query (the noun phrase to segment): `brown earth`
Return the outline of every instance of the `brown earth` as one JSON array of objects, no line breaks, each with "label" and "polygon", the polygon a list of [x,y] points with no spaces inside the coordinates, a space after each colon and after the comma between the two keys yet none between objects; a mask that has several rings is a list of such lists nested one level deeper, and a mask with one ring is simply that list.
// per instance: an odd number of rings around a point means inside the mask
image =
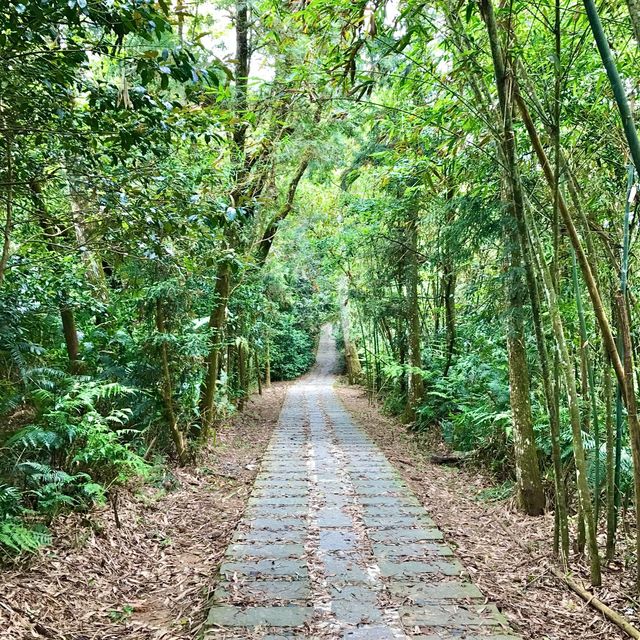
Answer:
[{"label": "brown earth", "polygon": [[231,535],[242,515],[261,458],[279,415],[287,385],[280,383],[249,401],[246,410],[220,432],[217,449],[203,452],[197,465],[169,471],[155,486],[145,486],[121,494],[118,509],[122,527],[116,528],[111,510],[106,507],[88,515],[73,514],[59,519],[53,528],[54,544],[23,564],[3,569],[0,584],[0,639],[48,638],[58,640],[180,640],[196,637],[205,620],[206,607],[216,571]]}]

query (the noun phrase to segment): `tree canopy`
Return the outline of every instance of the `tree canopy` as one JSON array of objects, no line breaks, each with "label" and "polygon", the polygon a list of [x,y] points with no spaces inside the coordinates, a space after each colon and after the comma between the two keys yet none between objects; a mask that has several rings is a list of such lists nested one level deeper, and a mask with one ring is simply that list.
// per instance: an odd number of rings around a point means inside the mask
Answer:
[{"label": "tree canopy", "polygon": [[[623,508],[640,496],[640,425],[637,414],[639,326],[635,276],[640,145],[636,131],[640,33],[638,2],[445,0],[239,0],[220,4],[195,0],[9,0],[0,9],[0,244],[0,553],[8,555],[36,549],[49,540],[45,525],[58,514],[115,498],[118,488],[164,459],[185,465],[214,442],[226,419],[263,385],[304,374],[312,364],[319,327],[328,319],[338,324],[348,378],[401,418],[419,439],[473,454],[528,515],[556,511],[556,554],[565,567],[572,562],[570,541],[589,558],[591,582],[601,584],[601,563],[620,554]],[[633,565],[640,567],[639,509],[633,507]]]}]

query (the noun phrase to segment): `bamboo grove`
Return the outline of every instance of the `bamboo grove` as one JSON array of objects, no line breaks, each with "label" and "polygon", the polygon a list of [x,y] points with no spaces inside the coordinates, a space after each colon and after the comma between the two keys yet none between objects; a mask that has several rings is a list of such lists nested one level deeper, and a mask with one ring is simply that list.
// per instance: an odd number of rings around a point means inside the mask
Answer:
[{"label": "bamboo grove", "polygon": [[63,511],[110,500],[117,514],[117,491],[133,477],[150,477],[166,457],[185,465],[214,443],[224,420],[271,380],[297,377],[311,365],[318,328],[329,317],[339,324],[349,382],[360,382],[424,441],[444,440],[451,449],[471,451],[529,516],[555,512],[555,553],[565,568],[585,554],[593,585],[601,584],[604,563],[627,554],[640,588],[640,508],[640,424],[637,411],[639,334],[635,280],[640,142],[634,125],[640,68],[640,6],[637,2],[452,0],[385,2],[381,0],[261,0],[224,3],[127,0],[12,0],[0,8],[1,259],[0,263],[0,549],[4,555],[34,549],[49,541],[44,525]]},{"label": "bamboo grove", "polygon": [[[518,502],[526,514],[541,514],[552,498],[556,520],[555,548],[562,565],[571,564],[572,548],[589,558],[592,584],[601,585],[602,559],[612,560],[632,494],[639,495],[640,433],[637,415],[633,277],[638,139],[634,124],[633,100],[637,65],[637,5],[596,8],[593,3],[495,3],[481,2],[409,3],[383,33],[364,17],[370,35],[354,36],[334,63],[351,79],[348,100],[356,102],[365,123],[351,163],[342,170],[338,205],[345,211],[339,234],[324,239],[331,263],[342,272],[341,304],[346,361],[352,380],[361,379],[417,432],[430,438],[438,428],[452,447],[472,450],[505,478],[513,471]],[[357,66],[364,47],[369,63]]]}]

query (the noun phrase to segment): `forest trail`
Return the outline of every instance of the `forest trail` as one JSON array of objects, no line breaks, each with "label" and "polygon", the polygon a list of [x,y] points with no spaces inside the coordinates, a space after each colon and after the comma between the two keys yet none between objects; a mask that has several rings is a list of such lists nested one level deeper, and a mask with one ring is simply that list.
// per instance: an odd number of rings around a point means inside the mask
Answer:
[{"label": "forest trail", "polygon": [[378,447],[356,426],[332,389],[337,355],[329,326],[323,328],[314,371],[290,388],[245,513],[225,557],[209,617],[208,639],[299,638],[370,640],[464,638],[468,640],[516,640],[505,619],[469,580],[437,527]]}]

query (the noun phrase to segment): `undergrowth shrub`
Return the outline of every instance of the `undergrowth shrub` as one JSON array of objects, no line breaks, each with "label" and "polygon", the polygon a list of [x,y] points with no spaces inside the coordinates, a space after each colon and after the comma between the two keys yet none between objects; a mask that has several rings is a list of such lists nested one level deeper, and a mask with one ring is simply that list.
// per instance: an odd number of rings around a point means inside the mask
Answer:
[{"label": "undergrowth shrub", "polygon": [[277,320],[271,338],[270,356],[271,360],[271,375],[274,380],[287,380],[295,378],[307,372],[315,362],[315,336],[310,330],[296,327],[296,318],[288,314],[282,314]]},{"label": "undergrowth shrub", "polygon": [[474,348],[467,349],[456,358],[446,377],[442,376],[443,364],[441,358],[433,358],[423,372],[425,390],[422,404],[418,407],[414,429],[421,434],[438,430],[442,438],[451,449],[462,451],[474,451],[476,459],[488,466],[493,473],[504,480],[508,478],[511,470],[510,455],[512,449],[508,373],[504,345],[477,334],[473,336]]},{"label": "undergrowth shrub", "polygon": [[22,502],[22,494],[18,488],[5,484],[0,484],[0,560],[4,556],[18,554],[25,551],[34,551],[50,542],[50,535],[44,527],[28,527],[23,520],[27,513]]},{"label": "undergrowth shrub", "polygon": [[45,377],[40,371],[38,382],[30,391],[31,402],[37,409],[36,419],[18,430],[6,440],[0,475],[5,480],[0,486],[0,552],[7,554],[33,551],[51,539],[42,525],[42,515],[47,522],[60,513],[70,509],[85,510],[104,502],[110,491],[134,477],[146,475],[150,468],[136,449],[138,432],[125,427],[132,411],[122,404],[133,391],[116,383],[98,381],[85,377],[72,377],[60,372]]}]

